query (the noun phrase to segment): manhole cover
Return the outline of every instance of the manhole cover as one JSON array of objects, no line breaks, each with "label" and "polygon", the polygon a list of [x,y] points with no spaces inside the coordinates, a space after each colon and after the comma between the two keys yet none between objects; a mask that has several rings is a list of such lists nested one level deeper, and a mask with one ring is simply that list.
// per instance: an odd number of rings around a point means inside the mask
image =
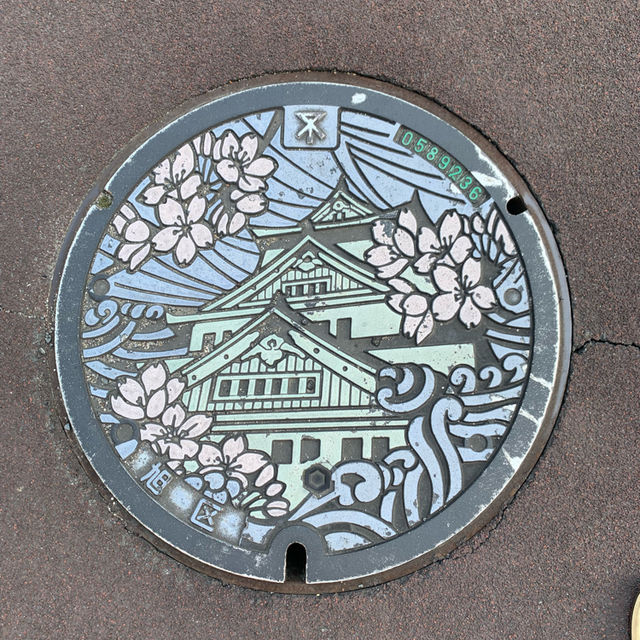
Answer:
[{"label": "manhole cover", "polygon": [[355,588],[402,575],[443,555],[486,523],[519,486],[542,450],[558,412],[567,373],[570,324],[565,280],[555,243],[538,205],[517,173],[493,147],[467,125],[429,101],[382,83],[332,75],[301,74],[239,84],[212,94],[157,127],[113,164],[77,216],[61,273],[56,310],[56,353],[60,386],[75,438],[100,480],[156,544],[195,567],[231,581],[273,590],[314,592]]}]

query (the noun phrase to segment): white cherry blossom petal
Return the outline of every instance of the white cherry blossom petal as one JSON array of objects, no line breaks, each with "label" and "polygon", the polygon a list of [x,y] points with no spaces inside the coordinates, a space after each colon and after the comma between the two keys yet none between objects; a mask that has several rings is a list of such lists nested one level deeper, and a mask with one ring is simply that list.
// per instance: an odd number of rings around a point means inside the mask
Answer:
[{"label": "white cherry blossom petal", "polygon": [[118,393],[128,402],[135,404],[141,404],[145,398],[145,392],[143,386],[136,380],[130,377],[123,383],[118,384]]},{"label": "white cherry blossom petal", "polygon": [[400,293],[390,295],[387,301],[390,307],[398,313],[402,314],[403,312],[402,303],[404,299],[404,295]]},{"label": "white cherry blossom petal", "polygon": [[229,158],[236,157],[240,147],[239,141],[234,132],[228,129],[223,135],[221,139],[221,157],[225,158]]},{"label": "white cherry blossom petal", "polygon": [[229,437],[224,441],[222,449],[225,460],[228,464],[236,458],[245,450],[246,444],[242,436],[238,436],[236,437]]},{"label": "white cherry blossom petal", "polygon": [[418,249],[420,253],[429,253],[437,251],[440,249],[440,244],[434,231],[427,227],[422,227],[418,235]]},{"label": "white cherry blossom petal", "polygon": [[201,184],[201,178],[199,174],[193,174],[186,180],[181,184],[180,189],[180,193],[181,199],[186,200],[192,196],[197,192],[198,188]]},{"label": "white cherry blossom petal", "polygon": [[166,437],[168,435],[166,429],[162,426],[157,424],[149,423],[143,426],[140,430],[140,435],[142,440],[154,441],[162,437]]},{"label": "white cherry blossom petal", "polygon": [[[265,491],[265,494],[270,497],[273,497],[280,494],[284,491],[285,485],[282,483],[277,481],[270,484]],[[256,480],[256,487],[258,485]]]},{"label": "white cherry blossom petal", "polygon": [[460,287],[458,275],[455,270],[443,265],[438,265],[433,272],[433,277],[436,285],[440,291],[447,292],[453,292],[458,291]]},{"label": "white cherry blossom petal", "polygon": [[205,467],[213,466],[218,467],[223,460],[223,455],[221,450],[215,445],[211,443],[206,443],[201,446],[201,449],[198,455],[198,461]]},{"label": "white cherry blossom petal", "polygon": [[472,242],[468,236],[459,236],[454,242],[450,250],[451,257],[457,264],[461,264],[468,256],[472,249]]},{"label": "white cherry blossom petal", "polygon": [[140,249],[143,245],[143,243],[128,243],[120,246],[118,253],[118,258],[124,262],[127,262],[132,259],[133,254]]},{"label": "white cherry blossom petal", "polygon": [[153,419],[159,416],[165,408],[166,404],[166,392],[164,389],[160,389],[152,394],[146,406],[146,413],[149,418]]},{"label": "white cherry blossom petal", "polygon": [[175,258],[179,265],[188,265],[194,258],[197,251],[196,245],[190,236],[183,236],[178,242],[175,251]]},{"label": "white cherry blossom petal", "polygon": [[369,250],[366,255],[366,259],[368,263],[376,267],[390,264],[397,256],[396,252],[387,245],[380,245]]},{"label": "white cherry blossom petal", "polygon": [[432,313],[427,313],[423,318],[417,330],[416,335],[416,343],[419,344],[425,340],[432,332],[434,327],[434,319]]},{"label": "white cherry blossom petal", "polygon": [[213,242],[213,237],[210,229],[206,225],[199,223],[191,225],[190,235],[192,239],[198,247],[203,248],[212,246]]},{"label": "white cherry blossom petal", "polygon": [[266,187],[265,182],[261,178],[253,176],[247,175],[242,175],[238,181],[238,185],[239,189],[245,192],[256,192]]},{"label": "white cherry blossom petal", "polygon": [[477,285],[480,279],[481,273],[481,265],[480,261],[473,258],[468,258],[464,263],[462,267],[462,286],[467,290]]},{"label": "white cherry blossom petal", "polygon": [[164,226],[184,224],[186,221],[182,205],[174,199],[168,198],[165,202],[159,205],[158,209],[160,220]]},{"label": "white cherry blossom petal", "polygon": [[373,238],[378,244],[393,245],[393,233],[395,229],[395,225],[390,221],[377,220],[372,227]]},{"label": "white cherry blossom petal", "polygon": [[128,225],[125,231],[124,238],[130,242],[145,242],[149,237],[150,233],[147,224],[141,220],[136,220]]},{"label": "white cherry blossom petal", "polygon": [[[256,487],[261,487],[270,482],[275,476],[275,470],[274,465],[270,464],[265,466],[257,477],[254,483]],[[269,488],[266,489],[268,495]]]},{"label": "white cherry blossom petal", "polygon": [[175,182],[178,182],[182,180],[193,171],[195,162],[193,150],[188,142],[179,149],[173,162],[172,173]]},{"label": "white cherry blossom petal", "polygon": [[141,374],[141,381],[145,391],[148,394],[163,387],[167,378],[166,370],[162,364],[158,363],[158,364],[148,366]]},{"label": "white cherry blossom petal", "polygon": [[473,303],[471,297],[467,297],[464,302],[460,310],[459,317],[461,322],[469,329],[476,326],[480,323],[482,316],[480,311]]},{"label": "white cherry blossom petal", "polygon": [[245,452],[238,456],[233,463],[234,470],[236,470],[246,474],[251,474],[265,466],[268,462],[267,458],[259,452]]},{"label": "white cherry blossom petal", "polygon": [[184,409],[178,404],[167,408],[162,415],[161,422],[166,426],[171,428],[176,429],[184,422],[186,415]]},{"label": "white cherry blossom petal", "polygon": [[415,246],[414,237],[409,232],[402,228],[398,228],[394,234],[394,241],[399,250],[405,255],[411,257],[415,256]]},{"label": "white cherry blossom petal", "polygon": [[414,316],[422,316],[428,309],[428,301],[426,297],[422,295],[414,293],[407,296],[402,305],[407,314]]},{"label": "white cherry blossom petal", "polygon": [[260,194],[248,194],[237,201],[236,205],[238,210],[242,212],[242,213],[253,214],[261,213],[266,207],[266,199]]},{"label": "white cherry blossom petal", "polygon": [[454,211],[451,211],[445,215],[443,219],[439,230],[440,242],[448,246],[451,246],[456,238],[460,235],[462,228],[460,217],[458,213]]},{"label": "white cherry blossom petal", "polygon": [[428,273],[432,268],[436,260],[436,256],[431,254],[425,254],[414,263],[415,270],[419,273]]},{"label": "white cherry blossom petal", "polygon": [[128,269],[131,271],[136,270],[138,266],[144,262],[149,255],[151,250],[151,245],[147,242],[131,255],[131,257]]},{"label": "white cherry blossom petal", "polygon": [[258,138],[256,134],[251,134],[251,133],[243,136],[240,142],[240,146],[238,154],[238,157],[244,165],[249,164],[254,159],[257,152],[258,142]]},{"label": "white cherry blossom petal", "polygon": [[206,208],[206,201],[204,197],[200,196],[194,196],[190,202],[187,208],[187,223],[193,224],[197,222],[201,219],[205,212]]},{"label": "white cherry blossom petal", "polygon": [[195,415],[188,419],[177,429],[181,437],[196,438],[205,433],[210,427],[213,419],[204,415]]},{"label": "white cherry blossom petal", "polygon": [[403,209],[400,213],[398,219],[399,225],[410,231],[410,232],[414,237],[417,232],[417,222],[415,216],[411,210],[407,209]]},{"label": "white cherry blossom petal", "polygon": [[153,169],[154,181],[157,185],[163,185],[171,179],[171,165],[169,159],[166,158]]},{"label": "white cherry blossom petal", "polygon": [[409,316],[405,316],[403,323],[403,332],[406,337],[412,337],[415,335],[422,320],[422,317],[407,315]]},{"label": "white cherry blossom petal", "polygon": [[177,227],[173,226],[161,230],[156,234],[152,240],[152,242],[156,250],[165,252],[173,249],[182,235],[182,230]]},{"label": "white cherry blossom petal", "polygon": [[239,231],[245,226],[246,222],[246,216],[240,212],[236,212],[232,218],[229,225],[228,232],[231,236]]},{"label": "white cherry blossom petal", "polygon": [[225,158],[216,164],[216,171],[222,180],[230,184],[236,183],[240,177],[240,173],[238,168],[234,162]]},{"label": "white cherry blossom petal", "polygon": [[396,260],[392,263],[386,266],[379,267],[378,272],[381,278],[385,279],[392,278],[402,272],[408,264],[408,260],[406,258],[402,258]]},{"label": "white cherry blossom petal", "polygon": [[111,404],[112,408],[119,416],[133,420],[138,420],[144,417],[144,411],[140,406],[128,403],[121,395],[111,397]]},{"label": "white cherry blossom petal", "polygon": [[479,308],[487,310],[492,308],[496,303],[496,299],[493,291],[489,287],[483,286],[476,286],[470,293],[472,300]]},{"label": "white cherry blossom petal", "polygon": [[166,190],[164,186],[154,185],[144,190],[142,194],[142,198],[145,204],[150,205],[154,205],[158,203],[165,196]]},{"label": "white cherry blossom petal", "polygon": [[436,320],[443,322],[450,320],[456,315],[460,307],[460,302],[458,297],[453,293],[445,293],[437,296],[433,299],[432,306],[433,314]]},{"label": "white cherry blossom petal", "polygon": [[399,292],[405,294],[410,294],[414,292],[414,290],[410,283],[405,280],[401,278],[394,278],[389,281],[389,285]]},{"label": "white cherry blossom petal", "polygon": [[273,159],[263,156],[254,160],[247,165],[244,170],[246,174],[263,178],[269,176],[276,169],[276,165]]},{"label": "white cherry blossom petal", "polygon": [[166,389],[167,391],[167,402],[170,404],[174,402],[181,394],[185,386],[185,383],[180,381],[176,378],[173,378],[168,381]]}]

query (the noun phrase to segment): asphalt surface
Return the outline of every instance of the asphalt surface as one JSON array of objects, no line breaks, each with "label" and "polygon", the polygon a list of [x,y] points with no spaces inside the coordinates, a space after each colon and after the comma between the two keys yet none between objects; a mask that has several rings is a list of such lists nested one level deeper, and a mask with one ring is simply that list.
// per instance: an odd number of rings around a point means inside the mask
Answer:
[{"label": "asphalt surface", "polygon": [[[636,2],[395,2],[152,2],[49,2],[6,2],[0,13],[0,372],[0,637],[4,639],[77,638],[298,638],[561,639],[628,639],[631,604],[640,589],[639,479],[640,237],[638,148],[639,22]],[[569,277],[575,325],[573,366],[564,408],[552,437],[532,475],[501,516],[445,560],[401,580],[359,592],[325,596],[275,596],[220,584],[177,563],[128,530],[84,473],[52,408],[48,363],[47,299],[56,258],[75,211],[110,158],[145,126],[188,99],[233,80],[269,72],[303,69],[350,71],[391,81],[430,96],[473,124],[496,143],[526,177],[553,224]]]}]

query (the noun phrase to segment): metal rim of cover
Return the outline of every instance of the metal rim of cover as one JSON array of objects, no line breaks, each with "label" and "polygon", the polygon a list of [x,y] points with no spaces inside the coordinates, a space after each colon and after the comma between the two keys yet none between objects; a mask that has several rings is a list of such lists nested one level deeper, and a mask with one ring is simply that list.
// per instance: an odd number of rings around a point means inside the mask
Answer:
[{"label": "metal rim of cover", "polygon": [[[350,590],[402,576],[444,556],[484,526],[517,491],[544,448],[561,406],[570,360],[571,328],[568,288],[560,255],[542,210],[522,178],[498,150],[475,129],[430,100],[390,84],[350,75],[303,72],[236,82],[190,102],[138,136],[111,162],[76,214],[60,257],[53,289],[56,366],[60,392],[83,465],[151,542],[186,564],[229,582],[272,591],[303,593]],[[286,555],[294,542],[306,550],[304,579],[286,577]],[[322,407],[321,388],[329,384],[346,391],[346,404],[334,393],[333,405]],[[329,416],[348,433],[342,439],[326,427]],[[304,375],[286,363],[303,362]],[[283,435],[273,431],[297,423]],[[255,381],[241,381],[249,369]]]}]

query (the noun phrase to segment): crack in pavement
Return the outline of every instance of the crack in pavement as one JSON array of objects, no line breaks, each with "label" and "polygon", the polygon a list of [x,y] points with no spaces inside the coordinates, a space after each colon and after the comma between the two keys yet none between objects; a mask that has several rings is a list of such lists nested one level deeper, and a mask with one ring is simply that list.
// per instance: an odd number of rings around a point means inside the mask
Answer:
[{"label": "crack in pavement", "polygon": [[605,344],[611,346],[629,347],[634,348],[640,350],[640,343],[632,342],[623,342],[613,341],[601,338],[593,338],[587,340],[578,346],[573,349],[573,353],[577,354],[581,354],[590,346],[596,344]]}]

